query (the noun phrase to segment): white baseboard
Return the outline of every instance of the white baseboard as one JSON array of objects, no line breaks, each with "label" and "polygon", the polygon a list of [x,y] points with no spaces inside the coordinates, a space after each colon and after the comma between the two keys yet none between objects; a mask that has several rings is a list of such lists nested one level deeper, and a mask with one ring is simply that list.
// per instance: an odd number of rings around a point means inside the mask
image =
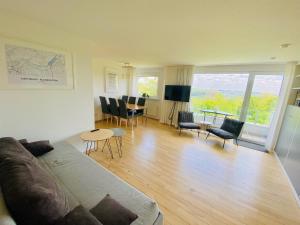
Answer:
[{"label": "white baseboard", "polygon": [[299,207],[300,207],[300,201],[299,196],[296,191],[289,177],[282,164],[276,152],[277,151],[273,151],[274,154],[276,159],[277,160],[279,164],[281,169],[287,178],[289,183],[289,187],[290,186],[294,196]]}]

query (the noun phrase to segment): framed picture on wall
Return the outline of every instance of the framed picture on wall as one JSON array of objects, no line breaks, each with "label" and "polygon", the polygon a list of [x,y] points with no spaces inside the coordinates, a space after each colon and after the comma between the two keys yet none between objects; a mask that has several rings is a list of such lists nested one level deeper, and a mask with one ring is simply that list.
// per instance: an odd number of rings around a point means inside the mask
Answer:
[{"label": "framed picture on wall", "polygon": [[105,88],[107,93],[113,93],[118,91],[118,78],[119,72],[118,70],[113,68],[108,67],[106,68],[105,69],[105,82],[106,88]]},{"label": "framed picture on wall", "polygon": [[74,76],[72,55],[70,53],[27,42],[2,38],[0,36],[0,88],[3,89],[74,89]]}]

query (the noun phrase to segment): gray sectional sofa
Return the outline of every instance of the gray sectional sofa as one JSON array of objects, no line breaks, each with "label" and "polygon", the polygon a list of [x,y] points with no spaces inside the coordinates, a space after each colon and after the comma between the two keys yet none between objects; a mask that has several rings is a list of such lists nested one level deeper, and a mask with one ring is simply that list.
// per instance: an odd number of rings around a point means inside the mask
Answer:
[{"label": "gray sectional sofa", "polygon": [[[74,208],[80,204],[89,210],[96,205],[99,201],[109,194],[124,206],[139,216],[131,225],[163,225],[163,217],[156,202],[148,197],[144,194],[125,182],[93,160],[80,152],[71,145],[65,142],[61,142],[54,145],[54,150],[38,158],[40,163],[55,179],[60,185],[66,193],[70,208]],[[0,225],[17,225],[9,214],[2,196],[2,192],[0,192]]]}]

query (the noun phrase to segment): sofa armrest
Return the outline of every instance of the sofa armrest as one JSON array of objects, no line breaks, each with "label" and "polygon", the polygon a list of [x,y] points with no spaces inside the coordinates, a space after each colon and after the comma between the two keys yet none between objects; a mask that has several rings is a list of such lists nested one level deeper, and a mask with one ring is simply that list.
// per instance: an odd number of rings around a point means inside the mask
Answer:
[{"label": "sofa armrest", "polygon": [[0,192],[0,225],[16,225],[15,221],[14,220],[11,216],[10,213],[9,213],[4,200],[3,195],[1,189]]}]

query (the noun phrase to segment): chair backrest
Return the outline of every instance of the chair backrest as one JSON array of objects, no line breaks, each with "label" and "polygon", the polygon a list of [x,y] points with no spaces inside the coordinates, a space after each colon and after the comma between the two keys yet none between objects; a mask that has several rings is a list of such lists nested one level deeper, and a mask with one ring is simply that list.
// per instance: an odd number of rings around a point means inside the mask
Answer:
[{"label": "chair backrest", "polygon": [[122,97],[123,102],[124,100],[126,104],[128,101],[128,96],[124,95]]},{"label": "chair backrest", "polygon": [[142,97],[138,98],[138,100],[137,105],[141,106],[145,106],[146,100],[145,98],[140,98]]},{"label": "chair backrest", "polygon": [[109,106],[108,105],[105,97],[101,96],[99,96],[100,100],[102,113],[106,114],[110,114]]},{"label": "chair backrest", "polygon": [[193,123],[194,121],[193,112],[179,111],[178,114],[178,123],[181,122],[189,122]]},{"label": "chair backrest", "polygon": [[110,106],[110,110],[112,114],[112,115],[117,116],[119,116],[120,113],[119,112],[118,105],[117,107],[117,102],[115,98],[109,98]]},{"label": "chair backrest", "polygon": [[128,102],[130,104],[135,104],[136,102],[136,97],[130,96]]},{"label": "chair backrest", "polygon": [[231,133],[237,138],[239,136],[244,124],[244,122],[228,118],[225,118],[221,127],[220,127],[221,129]]},{"label": "chair backrest", "polygon": [[120,117],[127,119],[128,117],[128,115],[126,103],[125,101],[119,99],[118,101],[119,107]]}]

